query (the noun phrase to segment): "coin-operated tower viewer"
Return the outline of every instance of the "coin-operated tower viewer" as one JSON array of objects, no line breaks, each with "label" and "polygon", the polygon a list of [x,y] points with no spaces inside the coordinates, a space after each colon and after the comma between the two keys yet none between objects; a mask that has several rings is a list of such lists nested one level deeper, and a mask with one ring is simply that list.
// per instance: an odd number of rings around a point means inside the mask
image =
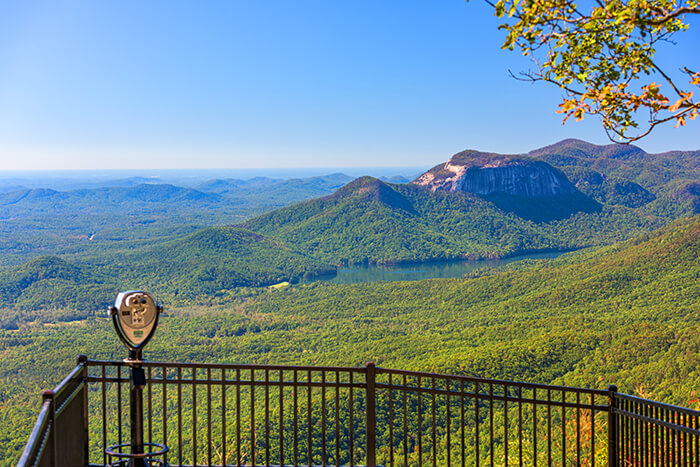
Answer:
[{"label": "coin-operated tower viewer", "polygon": [[[152,338],[157,326],[159,316],[164,309],[157,304],[150,293],[134,290],[119,293],[113,306],[108,309],[118,335],[129,351],[129,357],[123,361],[130,367],[130,401],[131,443],[107,447],[106,451],[110,458],[118,458],[111,464],[126,467],[145,467],[166,465],[164,461],[156,460],[157,456],[164,455],[168,450],[167,446],[153,443],[144,443],[143,422],[143,389],[147,383],[143,366],[142,353],[143,348]],[[128,453],[121,451],[130,446],[132,451]],[[148,452],[144,452],[145,445],[154,450]]]}]

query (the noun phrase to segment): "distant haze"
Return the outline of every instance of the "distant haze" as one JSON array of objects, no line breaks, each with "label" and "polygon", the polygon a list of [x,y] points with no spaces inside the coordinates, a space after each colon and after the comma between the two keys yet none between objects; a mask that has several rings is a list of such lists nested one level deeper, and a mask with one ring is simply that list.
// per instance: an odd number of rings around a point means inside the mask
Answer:
[{"label": "distant haze", "polygon": [[0,171],[0,191],[9,191],[6,187],[47,188],[60,190],[104,186],[122,185],[124,181],[131,180],[141,183],[171,183],[186,186],[197,184],[207,180],[224,179],[237,179],[246,180],[258,177],[281,179],[303,178],[340,173],[353,177],[368,175],[379,178],[403,177],[412,180],[430,167],[362,167],[340,168],[302,168],[298,169],[278,168],[256,169],[166,169],[94,170],[36,170]]}]

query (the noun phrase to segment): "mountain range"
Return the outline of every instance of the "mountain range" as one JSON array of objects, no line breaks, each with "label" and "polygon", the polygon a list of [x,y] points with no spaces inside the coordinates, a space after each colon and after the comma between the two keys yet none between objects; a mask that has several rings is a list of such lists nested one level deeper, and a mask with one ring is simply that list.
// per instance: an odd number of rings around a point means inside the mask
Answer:
[{"label": "mountain range", "polygon": [[[97,287],[118,289],[124,283],[145,285],[170,300],[185,302],[211,296],[235,294],[237,288],[256,287],[333,273],[340,264],[381,264],[504,257],[534,251],[563,251],[614,243],[651,230],[699,210],[700,152],[672,152],[652,156],[635,147],[597,146],[572,139],[524,154],[514,156],[465,150],[408,183],[396,184],[365,176],[354,180],[342,174],[287,180],[265,178],[211,180],[193,188],[162,184],[152,184],[61,192],[47,189],[22,190],[0,195],[0,216],[5,217],[0,243],[9,258],[35,258],[41,254],[50,258],[0,271],[0,302],[3,306],[66,307],[81,306],[72,298]],[[24,271],[53,266],[64,260],[63,269],[78,268],[75,277],[45,277]],[[269,206],[319,194],[324,195],[272,210]],[[242,223],[236,206],[244,206],[249,218]],[[18,218],[26,230],[16,232]],[[249,216],[256,210],[268,211],[256,217]]]}]

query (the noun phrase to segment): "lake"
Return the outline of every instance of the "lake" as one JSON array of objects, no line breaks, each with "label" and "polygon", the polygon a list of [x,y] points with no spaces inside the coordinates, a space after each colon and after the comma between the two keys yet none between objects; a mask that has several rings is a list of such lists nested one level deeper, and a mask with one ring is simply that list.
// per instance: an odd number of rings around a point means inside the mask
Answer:
[{"label": "lake", "polygon": [[341,284],[350,284],[383,281],[411,281],[435,278],[451,278],[460,277],[477,269],[485,267],[494,268],[503,266],[510,263],[527,259],[547,259],[559,257],[564,252],[550,252],[546,253],[536,253],[518,256],[497,260],[455,261],[420,263],[387,266],[381,265],[364,265],[339,268],[336,276],[303,281],[309,283],[317,280]]}]

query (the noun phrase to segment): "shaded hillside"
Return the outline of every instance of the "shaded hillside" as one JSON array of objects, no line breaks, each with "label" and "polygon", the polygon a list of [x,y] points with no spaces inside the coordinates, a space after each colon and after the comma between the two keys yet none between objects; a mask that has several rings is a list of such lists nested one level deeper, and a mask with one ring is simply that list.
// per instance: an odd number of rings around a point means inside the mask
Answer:
[{"label": "shaded hillside", "polygon": [[636,183],[620,177],[604,175],[588,168],[575,166],[567,169],[569,176],[576,184],[576,188],[596,201],[602,204],[626,206],[632,208],[639,208],[655,200],[656,196],[648,190]]},{"label": "shaded hillside", "polygon": [[687,206],[690,211],[696,214],[700,214],[700,182],[691,182],[678,189],[672,196],[677,199],[682,203]]},{"label": "shaded hillside", "polygon": [[[630,211],[621,210],[607,211],[600,214],[578,214],[558,222],[536,224],[499,208],[496,204],[470,193],[435,191],[413,185],[390,185],[370,177],[363,177],[345,186],[332,195],[281,209],[246,222],[243,226],[259,233],[283,240],[306,254],[334,263],[397,262],[471,258],[501,257],[532,250],[570,249],[608,242],[649,228],[647,219],[639,219]],[[533,216],[540,205],[532,203]]]},{"label": "shaded hillside", "polygon": [[[259,287],[286,281],[296,281],[302,278],[335,273],[335,267],[304,256],[294,251],[282,242],[270,240],[252,232],[233,227],[216,227],[202,230],[193,234],[153,247],[142,248],[132,252],[100,256],[74,264],[57,257],[42,257],[20,266],[4,270],[0,274],[0,306],[26,311],[47,310],[66,310],[66,319],[73,310],[73,317],[104,310],[119,290],[144,288],[155,293],[167,303],[186,303],[224,295],[231,289],[243,287]],[[4,328],[23,319],[13,312],[11,320],[0,320]]]},{"label": "shaded hillside", "polygon": [[681,180],[700,180],[700,151],[673,151],[657,154],[649,154],[634,145],[610,145],[600,146],[573,139],[568,139],[549,146],[532,151],[527,155],[547,162],[559,168],[576,183],[572,168],[585,168],[599,173],[605,176],[628,180],[640,185],[656,195],[669,194]]},{"label": "shaded hillside", "polygon": [[211,296],[238,287],[258,287],[286,281],[296,281],[302,278],[335,273],[335,268],[298,253],[283,242],[275,241],[244,229],[233,227],[212,227],[159,246],[133,253],[110,258],[109,262],[121,267],[118,273],[120,282],[138,285],[176,300],[191,300],[201,296]]}]

